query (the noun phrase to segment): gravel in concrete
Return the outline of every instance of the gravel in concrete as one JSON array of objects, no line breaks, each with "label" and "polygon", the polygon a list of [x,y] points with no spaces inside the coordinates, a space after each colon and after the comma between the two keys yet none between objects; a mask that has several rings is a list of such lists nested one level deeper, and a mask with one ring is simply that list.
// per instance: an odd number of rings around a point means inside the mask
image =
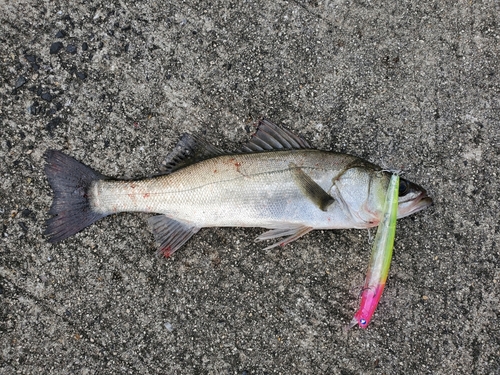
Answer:
[{"label": "gravel in concrete", "polygon": [[[500,3],[496,1],[209,1],[114,1],[46,2],[20,0],[0,2],[0,374],[500,374],[500,260],[499,243]],[[386,290],[369,329],[343,331],[355,312],[370,253],[370,238],[366,230],[317,231],[281,249],[264,250],[253,241],[261,229],[203,229],[169,260],[157,258],[144,214],[125,214],[109,217],[64,242],[51,246],[42,234],[52,195],[43,171],[43,152],[52,148],[63,150],[108,176],[129,178],[154,175],[182,132],[194,132],[228,151],[247,139],[253,125],[262,115],[301,134],[316,147],[355,154],[387,168],[405,169],[406,177],[426,187],[435,201],[434,207],[399,222],[394,257]]]}]

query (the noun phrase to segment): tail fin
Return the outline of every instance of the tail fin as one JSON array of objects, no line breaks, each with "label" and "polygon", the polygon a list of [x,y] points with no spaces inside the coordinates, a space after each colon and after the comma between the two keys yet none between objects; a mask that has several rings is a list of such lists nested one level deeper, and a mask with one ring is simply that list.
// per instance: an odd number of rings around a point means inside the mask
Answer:
[{"label": "tail fin", "polygon": [[75,234],[96,221],[106,216],[105,214],[93,212],[87,193],[93,182],[105,178],[104,176],[81,163],[71,157],[66,155],[59,151],[53,150],[48,150],[45,154],[46,162],[45,171],[50,185],[54,193],[53,203],[49,212],[53,217],[47,220],[47,227],[45,234],[49,236],[49,242],[56,242],[67,238]]}]

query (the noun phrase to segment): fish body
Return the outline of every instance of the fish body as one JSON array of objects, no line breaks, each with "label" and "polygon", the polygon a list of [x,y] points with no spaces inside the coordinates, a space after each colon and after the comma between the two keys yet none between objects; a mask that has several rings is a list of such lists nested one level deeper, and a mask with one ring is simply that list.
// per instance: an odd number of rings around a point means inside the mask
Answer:
[{"label": "fish body", "polygon": [[[300,225],[320,229],[365,228],[377,225],[381,208],[370,181],[371,175],[363,170],[354,169],[346,170],[345,166],[360,163],[360,159],[352,156],[312,150],[289,150],[261,153],[223,155],[206,160],[168,175],[139,181],[118,181],[100,180],[93,184],[90,195],[93,210],[105,214],[130,211],[160,213],[175,219],[201,227],[212,227],[227,226],[278,228],[288,225]],[[295,169],[300,169],[334,199],[342,194],[344,204],[335,204],[326,210],[321,210],[303,192],[293,175]],[[350,199],[353,193],[365,199]],[[366,164],[364,168],[373,167]],[[385,178],[380,183],[385,184]],[[360,209],[364,203],[365,209]]]},{"label": "fish body", "polygon": [[[311,149],[307,141],[263,119],[253,138],[234,153],[227,154],[194,136],[184,135],[174,150],[167,158],[167,171],[165,175],[134,181],[109,179],[61,152],[52,150],[47,152],[46,174],[55,194],[46,231],[53,243],[68,237],[101,218],[117,212],[144,212],[161,214],[148,219],[160,250],[168,257],[202,227],[260,227],[270,229],[256,239],[267,240],[284,237],[269,247],[286,244],[315,229],[367,228],[377,226],[382,216],[385,196],[391,175],[379,167],[355,156]],[[403,217],[427,207],[432,201],[421,187],[405,180],[405,193],[400,195],[399,217]]]},{"label": "fish body", "polygon": [[354,327],[357,323],[361,328],[367,328],[375,311],[384,290],[389,271],[393,250],[396,228],[396,224],[398,208],[399,175],[394,174],[391,178],[387,191],[386,202],[384,208],[383,216],[379,224],[372,248],[372,252],[367,274],[361,297],[360,307],[355,314],[348,328]]}]

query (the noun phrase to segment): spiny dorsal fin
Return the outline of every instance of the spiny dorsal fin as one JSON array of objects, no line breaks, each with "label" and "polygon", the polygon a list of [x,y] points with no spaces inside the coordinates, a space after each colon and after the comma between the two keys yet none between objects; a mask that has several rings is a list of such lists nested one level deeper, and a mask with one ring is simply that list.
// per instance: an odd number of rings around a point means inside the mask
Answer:
[{"label": "spiny dorsal fin", "polygon": [[168,154],[164,162],[163,174],[168,174],[185,167],[210,158],[224,154],[224,152],[200,138],[196,136],[184,133],[173,150]]},{"label": "spiny dorsal fin", "polygon": [[263,118],[259,123],[257,130],[250,141],[239,148],[238,152],[259,152],[276,150],[295,149],[306,149],[310,148],[308,142],[288,130],[278,126]]}]

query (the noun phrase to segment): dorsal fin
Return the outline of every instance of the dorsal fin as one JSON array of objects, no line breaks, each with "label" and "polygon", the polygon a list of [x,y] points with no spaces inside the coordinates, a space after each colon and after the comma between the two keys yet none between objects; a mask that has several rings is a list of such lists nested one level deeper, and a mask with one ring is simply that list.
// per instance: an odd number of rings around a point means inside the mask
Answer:
[{"label": "dorsal fin", "polygon": [[163,174],[168,174],[185,167],[210,158],[224,154],[224,152],[200,138],[196,136],[185,133],[182,135],[174,149],[168,154],[164,162]]},{"label": "dorsal fin", "polygon": [[265,119],[264,119],[259,122],[258,129],[249,142],[245,144],[238,149],[239,152],[258,152],[275,150],[296,149],[307,149],[311,147],[307,141],[287,130],[276,125]]}]

